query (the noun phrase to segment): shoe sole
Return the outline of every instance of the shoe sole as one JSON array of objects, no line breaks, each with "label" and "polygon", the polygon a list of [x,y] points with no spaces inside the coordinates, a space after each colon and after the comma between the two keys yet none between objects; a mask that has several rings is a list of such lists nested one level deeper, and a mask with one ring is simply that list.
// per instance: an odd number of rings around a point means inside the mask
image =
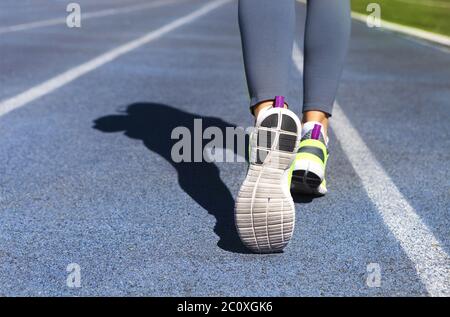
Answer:
[{"label": "shoe sole", "polygon": [[256,126],[250,140],[254,156],[250,158],[250,165],[246,177],[237,196],[235,210],[235,221],[239,236],[245,246],[256,253],[270,253],[282,251],[291,239],[294,228],[295,218],[295,207],[287,182],[287,173],[295,157],[299,143],[300,123],[295,114],[289,110],[282,108],[275,108],[265,111],[260,124]]},{"label": "shoe sole", "polygon": [[305,194],[309,194],[324,195],[319,192],[319,187],[323,180],[323,172],[318,166],[314,166],[313,162],[306,161],[302,161],[300,167],[295,167],[299,169],[293,171],[292,175],[291,186],[291,191],[294,193]]}]

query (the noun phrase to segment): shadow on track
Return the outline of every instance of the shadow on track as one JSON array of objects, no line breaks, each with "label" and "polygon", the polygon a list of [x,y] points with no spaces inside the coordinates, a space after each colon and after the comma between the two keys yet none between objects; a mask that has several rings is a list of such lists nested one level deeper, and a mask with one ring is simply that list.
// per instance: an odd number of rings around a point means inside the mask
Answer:
[{"label": "shadow on track", "polygon": [[[202,119],[202,126],[203,130],[209,127],[218,127],[225,134],[226,127],[235,127],[234,125],[213,117],[204,117],[183,111],[167,105],[156,103],[135,103],[128,106],[122,114],[110,115],[96,119],[93,128],[106,133],[123,132],[129,138],[142,140],[145,146],[150,150],[160,155],[177,170],[179,186],[194,200],[216,218],[215,232],[219,238],[218,246],[227,251],[239,253],[250,253],[241,243],[234,224],[234,200],[229,190],[220,177],[219,170],[215,164],[204,161],[200,162],[184,162],[176,163],[172,160],[171,153],[172,147],[179,139],[171,139],[172,130],[177,127],[187,127],[193,137],[194,125],[194,119]],[[248,143],[248,136],[246,136],[246,150]],[[203,146],[210,140],[203,140]],[[232,152],[237,153],[236,145]]]}]

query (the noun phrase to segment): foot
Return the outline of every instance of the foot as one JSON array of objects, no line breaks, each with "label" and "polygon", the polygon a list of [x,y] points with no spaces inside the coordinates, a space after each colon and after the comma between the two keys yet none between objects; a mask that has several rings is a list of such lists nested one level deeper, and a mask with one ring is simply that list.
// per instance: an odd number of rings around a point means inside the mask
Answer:
[{"label": "foot", "polygon": [[301,133],[301,125],[299,119],[292,111],[285,109],[282,97],[276,97],[273,107],[260,112],[256,120],[255,128],[250,137],[250,163],[246,177],[237,196],[235,208],[235,218],[237,230],[244,245],[255,252],[264,253],[279,252],[287,245],[292,236],[295,220],[295,207],[289,188],[288,173],[297,152]]},{"label": "foot", "polygon": [[307,122],[303,125],[302,132],[302,137],[300,143],[299,149],[294,162],[291,168],[292,170],[291,191],[294,193],[306,194],[325,195],[327,192],[325,176],[325,170],[328,157],[327,138],[324,134],[322,123],[317,122]]}]

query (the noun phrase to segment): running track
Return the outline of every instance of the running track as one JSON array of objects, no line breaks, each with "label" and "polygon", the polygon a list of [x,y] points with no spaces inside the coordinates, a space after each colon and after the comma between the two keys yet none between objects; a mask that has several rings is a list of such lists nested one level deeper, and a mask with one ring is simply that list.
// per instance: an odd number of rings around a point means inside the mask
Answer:
[{"label": "running track", "polygon": [[[246,170],[246,163],[184,164],[177,166],[170,162],[171,130],[178,125],[192,127],[194,118],[203,118],[203,126],[249,126],[253,123],[247,109],[247,99],[237,23],[236,2],[185,0],[163,1],[119,0],[81,1],[82,27],[70,29],[64,23],[66,3],[49,1],[36,4],[6,0],[0,6],[0,295],[137,295],[312,296],[316,295],[359,296],[435,296],[450,295],[450,114],[450,53],[391,33],[370,29],[360,22],[353,22],[352,41],[333,119],[328,177],[330,193],[322,198],[296,197],[297,219],[294,239],[282,255],[249,255],[238,244],[231,228],[234,199]],[[300,101],[301,44],[293,49],[292,95]],[[81,288],[68,288],[66,266],[72,262],[81,266]],[[366,284],[368,263],[377,263],[381,269],[381,285],[373,288]],[[297,3],[298,16],[304,17],[304,5]],[[299,103],[292,107],[299,112]]]}]

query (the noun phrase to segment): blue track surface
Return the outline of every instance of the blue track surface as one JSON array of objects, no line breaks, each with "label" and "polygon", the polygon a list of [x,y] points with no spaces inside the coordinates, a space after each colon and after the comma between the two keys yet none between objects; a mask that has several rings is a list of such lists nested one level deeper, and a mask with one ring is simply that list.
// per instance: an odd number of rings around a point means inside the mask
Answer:
[{"label": "blue track surface", "polygon": [[[384,223],[340,146],[340,141],[331,132],[331,153],[328,170],[329,195],[315,199],[296,197],[297,218],[294,239],[284,253],[272,255],[248,254],[237,242],[233,227],[234,198],[245,175],[247,163],[194,163],[174,164],[170,158],[172,128],[179,126],[192,126],[194,118],[203,118],[203,126],[251,126],[237,21],[237,5],[232,2],[139,48],[0,118],[0,295],[164,295],[187,296],[210,295],[240,296],[387,295],[428,295],[427,291],[412,262]],[[424,46],[395,34],[369,29],[361,23],[354,22],[351,47],[338,98],[344,111],[393,182],[438,240],[445,251],[450,253],[450,85],[450,53]],[[185,0],[154,8],[83,20],[80,29],[69,29],[64,24],[0,34],[0,100],[12,97],[52,77],[162,26],[199,8],[205,1]],[[0,27],[66,16],[65,5],[52,1],[24,4],[10,0],[0,3]],[[129,6],[140,1],[79,1],[84,12]],[[382,287],[368,287],[366,266],[374,261],[382,267]],[[80,264],[82,287],[73,289],[66,286],[68,263]],[[292,93],[299,101],[301,96],[299,74],[293,71]],[[298,16],[304,18],[304,6],[297,4]],[[293,107],[298,113],[300,103]]]}]

